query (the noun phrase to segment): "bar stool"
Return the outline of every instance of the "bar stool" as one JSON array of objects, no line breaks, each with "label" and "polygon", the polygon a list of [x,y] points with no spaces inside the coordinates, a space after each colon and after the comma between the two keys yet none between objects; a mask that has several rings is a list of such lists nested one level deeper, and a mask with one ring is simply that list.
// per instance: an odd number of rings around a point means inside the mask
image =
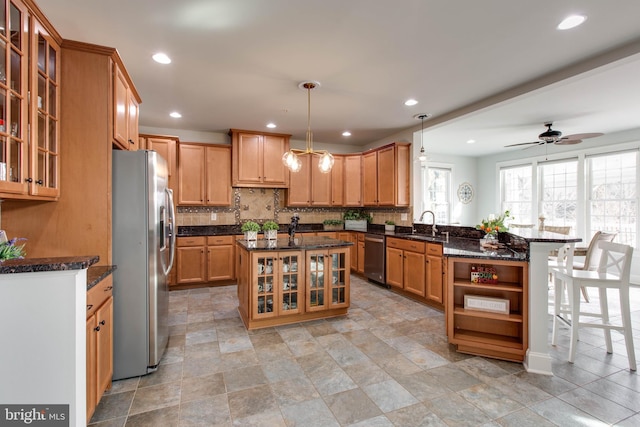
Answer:
[{"label": "bar stool", "polygon": [[[567,286],[569,293],[569,303],[567,308],[563,307],[556,296],[555,301],[552,340],[552,344],[556,344],[557,321],[563,320],[558,314],[565,313],[571,313],[571,341],[568,361],[574,363],[579,328],[590,327],[604,329],[607,352],[612,354],[611,329],[622,331],[625,341],[630,370],[636,371],[636,364],[630,312],[629,293],[630,270],[633,250],[631,246],[611,242],[601,241],[598,246],[602,251],[599,265],[597,271],[579,270],[574,270],[571,264],[553,269],[556,293],[560,292],[561,300],[563,286]],[[584,312],[580,311],[580,287],[595,287],[599,289],[600,307],[600,313]],[[607,289],[617,289],[619,293],[622,324],[618,325],[611,324],[609,319]],[[599,318],[602,322],[590,323],[580,322],[580,316]]]}]

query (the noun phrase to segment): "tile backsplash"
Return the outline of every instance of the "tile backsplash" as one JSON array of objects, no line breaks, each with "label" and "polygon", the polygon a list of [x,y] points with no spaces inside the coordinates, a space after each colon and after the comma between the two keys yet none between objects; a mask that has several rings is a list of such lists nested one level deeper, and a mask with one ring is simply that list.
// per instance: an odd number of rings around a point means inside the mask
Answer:
[{"label": "tile backsplash", "polygon": [[[343,213],[350,208],[334,208],[286,207],[286,190],[282,189],[260,188],[233,188],[233,204],[229,207],[195,207],[180,206],[177,210],[177,225],[181,226],[194,225],[237,225],[249,219],[261,223],[271,219],[280,224],[288,224],[294,212],[299,214],[301,224],[316,224],[321,223],[326,219],[342,219]],[[367,212],[371,213],[373,217],[372,224],[383,224],[387,220],[394,220],[397,226],[411,226],[412,208],[408,208],[366,208]],[[407,220],[401,221],[402,213],[407,213]],[[212,219],[212,214],[215,214],[216,220]]]}]

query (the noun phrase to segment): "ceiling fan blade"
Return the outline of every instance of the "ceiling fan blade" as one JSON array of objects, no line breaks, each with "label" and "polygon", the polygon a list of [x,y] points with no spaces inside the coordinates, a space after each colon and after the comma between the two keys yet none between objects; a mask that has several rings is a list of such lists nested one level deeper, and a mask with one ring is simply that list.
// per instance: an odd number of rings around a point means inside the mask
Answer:
[{"label": "ceiling fan blade", "polygon": [[604,135],[603,133],[579,133],[581,134],[577,134],[567,135],[561,139],[579,140],[597,137]]},{"label": "ceiling fan blade", "polygon": [[582,142],[582,139],[576,139],[562,138],[562,139],[554,143],[556,145],[570,145],[577,144]]},{"label": "ceiling fan blade", "polygon": [[518,143],[516,144],[507,145],[504,147],[510,147],[526,145],[538,144],[542,144],[544,142],[540,141],[535,141],[533,142]]}]

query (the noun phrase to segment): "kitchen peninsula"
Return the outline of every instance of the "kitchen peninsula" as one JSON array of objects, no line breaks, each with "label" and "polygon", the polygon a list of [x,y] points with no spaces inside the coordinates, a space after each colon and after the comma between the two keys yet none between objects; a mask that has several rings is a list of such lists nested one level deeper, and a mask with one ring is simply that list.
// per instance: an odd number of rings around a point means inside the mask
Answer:
[{"label": "kitchen peninsula", "polygon": [[240,315],[247,329],[252,329],[322,318],[333,317],[347,314],[350,302],[350,264],[349,247],[353,243],[320,236],[301,236],[291,240],[287,238],[274,240],[261,239],[256,241],[237,240],[236,261],[239,307]]}]

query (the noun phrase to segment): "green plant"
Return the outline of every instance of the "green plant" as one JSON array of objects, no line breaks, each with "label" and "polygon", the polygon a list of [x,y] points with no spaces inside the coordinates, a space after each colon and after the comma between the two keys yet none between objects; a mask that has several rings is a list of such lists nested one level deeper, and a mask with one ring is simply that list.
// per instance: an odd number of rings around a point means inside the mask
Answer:
[{"label": "green plant", "polygon": [[0,261],[3,261],[13,259],[22,259],[27,254],[24,250],[24,244],[18,246],[15,242],[22,240],[27,240],[23,238],[14,238],[8,241],[0,243]]},{"label": "green plant", "polygon": [[392,220],[386,220],[385,223],[387,225],[395,225],[395,222]]},{"label": "green plant", "polygon": [[262,230],[265,231],[273,230],[277,230],[279,229],[279,225],[276,222],[272,221],[268,220],[270,221],[266,221],[262,226]]},{"label": "green plant", "polygon": [[325,219],[323,222],[324,225],[339,225],[343,224],[343,220],[339,219]]},{"label": "green plant", "polygon": [[260,231],[260,226],[257,222],[251,221],[247,221],[241,226],[241,230],[244,234],[244,232],[256,232]]},{"label": "green plant", "polygon": [[481,230],[488,234],[494,235],[498,232],[504,232],[508,230],[508,227],[503,224],[506,219],[513,219],[508,209],[502,214],[496,217],[494,214],[490,214],[487,219],[483,218],[480,224],[476,225],[476,229]]},{"label": "green plant", "polygon": [[363,210],[347,210],[343,215],[343,219],[346,220],[366,220],[369,224],[372,220],[372,216],[370,214]]}]

